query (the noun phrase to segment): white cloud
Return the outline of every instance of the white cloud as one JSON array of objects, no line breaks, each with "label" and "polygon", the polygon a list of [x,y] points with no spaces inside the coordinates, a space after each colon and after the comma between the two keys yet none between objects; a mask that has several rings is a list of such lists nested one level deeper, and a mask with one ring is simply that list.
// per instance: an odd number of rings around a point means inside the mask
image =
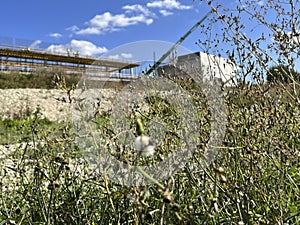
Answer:
[{"label": "white cloud", "polygon": [[159,12],[164,16],[168,16],[173,14],[174,13],[166,10],[160,10]]},{"label": "white cloud", "polygon": [[52,53],[66,53],[68,48],[68,46],[66,45],[50,45],[46,50]]},{"label": "white cloud", "polygon": [[82,55],[95,55],[100,54],[108,51],[107,50],[105,47],[99,47],[92,43],[87,41],[81,40],[72,40],[71,42],[71,46],[75,51],[79,51]]},{"label": "white cloud", "polygon": [[100,15],[97,15],[88,22],[88,27],[84,29],[78,30],[74,33],[79,34],[103,34],[109,32],[115,31],[128,26],[136,25],[140,23],[144,23],[148,25],[152,24],[153,23],[153,19],[148,17],[143,14],[141,14],[134,16],[128,16],[125,14],[118,14],[114,15],[109,12],[106,12]]},{"label": "white cloud", "polygon": [[75,32],[79,30],[79,29],[80,28],[75,25],[72,26],[65,29],[68,31]]},{"label": "white cloud", "polygon": [[122,8],[125,10],[125,13],[129,13],[136,12],[141,13],[146,16],[153,17],[155,17],[155,14],[148,9],[148,8],[143,6],[139,4],[136,4],[132,5],[127,5]]},{"label": "white cloud", "polygon": [[163,8],[171,10],[172,9],[187,10],[192,8],[192,6],[183,5],[179,2],[176,0],[165,0],[159,1],[161,0],[157,0],[152,2],[147,3],[147,7],[154,8]]},{"label": "white cloud", "polygon": [[134,56],[130,53],[122,53],[121,56],[122,58],[129,59],[133,57]]},{"label": "white cloud", "polygon": [[132,59],[133,57],[134,56],[130,53],[122,53],[120,54],[111,55],[107,56],[107,57],[112,60],[117,60],[128,59]]},{"label": "white cloud", "polygon": [[58,38],[62,37],[62,34],[58,33],[50,33],[49,36],[54,38]]},{"label": "white cloud", "polygon": [[79,52],[81,56],[95,56],[104,53],[108,51],[105,47],[99,47],[92,43],[87,41],[81,40],[72,40],[69,44],[63,45],[51,45],[46,49],[49,51],[53,53],[60,53],[67,54],[67,53],[68,48],[71,52]]},{"label": "white cloud", "polygon": [[100,29],[96,27],[89,27],[84,29],[76,31],[75,33],[80,35],[91,34],[103,34],[104,32]]},{"label": "white cloud", "polygon": [[119,14],[114,14],[110,12],[106,12],[97,15],[85,23],[85,27],[79,28],[77,26],[73,26],[67,29],[74,34],[81,35],[89,35],[94,34],[98,35],[118,31],[125,28],[129,26],[133,26],[141,24],[145,24],[148,25],[152,24],[157,17],[155,13],[150,10],[152,8],[158,8],[161,15],[168,16],[173,14],[172,10],[176,9],[179,10],[187,10],[192,8],[192,6],[182,4],[176,0],[151,0],[153,1],[146,4],[147,5],[136,4],[130,5],[126,5],[122,7],[123,12]]},{"label": "white cloud", "polygon": [[36,49],[40,47],[38,46],[43,42],[41,40],[38,40],[34,41],[34,42],[30,44],[30,48]]},{"label": "white cloud", "polygon": [[116,54],[117,55],[110,55],[106,57],[110,59],[113,60],[119,60],[120,59],[120,55]]}]

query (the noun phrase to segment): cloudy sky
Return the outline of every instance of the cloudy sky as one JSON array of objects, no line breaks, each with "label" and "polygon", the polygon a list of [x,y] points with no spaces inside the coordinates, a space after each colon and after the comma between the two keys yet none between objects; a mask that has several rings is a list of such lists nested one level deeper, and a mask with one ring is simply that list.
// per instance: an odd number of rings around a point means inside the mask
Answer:
[{"label": "cloudy sky", "polygon": [[[199,1],[187,0],[96,0],[79,0],[75,1],[65,0],[42,0],[44,1],[30,0],[23,1],[17,0],[1,1],[0,17],[1,21],[0,26],[0,43],[12,42],[17,45],[36,47],[37,48],[47,48],[53,51],[66,51],[66,46],[70,47],[74,51],[79,51],[84,55],[100,55],[113,49],[121,45],[137,41],[148,40],[159,40],[174,43],[209,11],[208,7]],[[192,51],[198,51],[197,46],[195,44],[199,34],[196,30],[182,45]]]},{"label": "cloudy sky", "polygon": [[[0,45],[7,44],[7,45],[28,46],[32,48],[40,48],[55,52],[65,52],[70,48],[73,53],[79,51],[80,55],[99,56],[108,54],[120,46],[128,45],[132,47],[131,43],[139,42],[149,40],[154,40],[173,44],[177,41],[210,10],[204,1],[198,0],[75,0],[45,0],[41,1],[33,0],[5,0],[1,2],[0,15]],[[181,45],[191,52],[200,51],[202,50],[194,43],[199,39],[205,38],[198,27]],[[155,44],[162,52],[151,49],[152,43],[148,45],[139,45],[139,52],[147,51],[153,57],[153,52],[157,52],[156,57],[160,57],[168,48],[170,45],[161,46],[160,44]],[[245,26],[250,28],[254,26],[257,30],[247,33],[247,36],[255,37],[260,31],[260,27],[255,24],[250,20],[245,20]],[[238,0],[219,0],[228,7],[234,9],[239,2]],[[134,56],[130,53],[125,51],[116,53],[116,59],[121,56],[123,58],[129,59]],[[221,27],[216,26],[213,28],[215,33],[222,33]],[[266,0],[255,0],[257,6],[265,4]]]}]

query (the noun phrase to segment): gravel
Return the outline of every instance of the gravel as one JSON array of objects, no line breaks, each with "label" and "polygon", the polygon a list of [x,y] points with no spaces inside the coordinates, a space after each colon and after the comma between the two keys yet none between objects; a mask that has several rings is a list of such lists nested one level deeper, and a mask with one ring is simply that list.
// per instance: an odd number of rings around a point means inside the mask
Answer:
[{"label": "gravel", "polygon": [[[50,120],[59,122],[67,120],[72,116],[72,109],[74,105],[74,101],[70,104],[69,98],[66,92],[62,90],[54,89],[46,90],[48,89],[0,89],[0,118],[4,119],[7,118],[18,118],[23,117],[38,110],[41,114],[41,116]],[[105,89],[103,90],[99,90],[101,100],[102,110],[107,110],[112,107],[111,100],[115,90],[109,89]],[[76,94],[72,93],[73,97]]]}]

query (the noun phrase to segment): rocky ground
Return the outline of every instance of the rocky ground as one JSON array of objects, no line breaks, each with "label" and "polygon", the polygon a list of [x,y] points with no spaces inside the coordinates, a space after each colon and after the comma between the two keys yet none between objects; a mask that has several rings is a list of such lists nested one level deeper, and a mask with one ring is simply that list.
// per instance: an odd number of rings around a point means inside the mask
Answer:
[{"label": "rocky ground", "polygon": [[[75,101],[70,102],[69,95],[65,91],[56,89],[47,90],[45,89],[0,89],[0,118],[18,118],[23,117],[38,110],[42,116],[47,118],[53,121],[63,121],[70,118]],[[111,89],[99,90],[102,107],[105,107],[107,109],[111,107],[111,101],[114,90]],[[76,93],[71,93],[70,98],[76,97]]]},{"label": "rocky ground", "polygon": [[[67,94],[65,91],[56,89],[47,90],[43,89],[0,89],[0,119],[11,118],[15,119],[19,118],[23,118],[30,115],[38,110],[40,116],[48,119],[52,121],[59,121],[57,122],[69,121],[72,117],[74,113],[74,108],[78,102],[84,99],[88,99],[86,95],[81,95],[80,90]],[[13,157],[18,152],[36,148],[40,148],[42,143],[36,143],[36,147],[33,143],[18,143],[11,145],[0,145],[0,179],[2,184],[6,184],[2,191],[8,189],[13,190],[17,182],[19,174],[17,169],[19,166],[21,159]],[[111,89],[104,89],[91,92],[89,94],[96,94],[98,101],[96,107],[101,110],[108,110],[112,107],[114,98],[115,90]],[[25,165],[32,163],[31,160],[25,159]],[[70,166],[77,164],[73,162],[71,162]]]},{"label": "rocky ground", "polygon": [[0,89],[0,102],[2,107],[0,109],[0,118],[16,118],[25,116],[29,113],[35,111],[40,108],[42,115],[52,120],[62,119],[66,115],[68,104],[58,100],[66,95],[63,91],[54,89],[50,90],[38,89]]}]

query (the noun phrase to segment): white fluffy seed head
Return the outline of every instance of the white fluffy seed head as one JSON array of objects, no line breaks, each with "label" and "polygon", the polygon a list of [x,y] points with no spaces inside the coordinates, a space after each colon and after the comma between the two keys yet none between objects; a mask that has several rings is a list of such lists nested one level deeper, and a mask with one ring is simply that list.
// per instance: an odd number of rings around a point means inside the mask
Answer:
[{"label": "white fluffy seed head", "polygon": [[140,155],[147,156],[152,156],[155,152],[155,146],[152,142],[150,137],[145,135],[141,135],[136,138],[134,144],[135,149]]}]

